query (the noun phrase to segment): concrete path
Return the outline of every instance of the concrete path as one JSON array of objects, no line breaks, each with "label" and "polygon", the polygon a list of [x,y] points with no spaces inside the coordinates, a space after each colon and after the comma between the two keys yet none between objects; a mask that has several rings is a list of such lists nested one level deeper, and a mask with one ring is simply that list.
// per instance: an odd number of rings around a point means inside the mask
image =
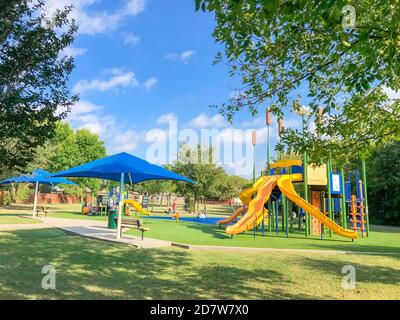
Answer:
[{"label": "concrete path", "polygon": [[119,240],[116,239],[116,230],[111,230],[106,227],[107,222],[94,220],[73,219],[52,218],[48,217],[46,218],[40,218],[46,226],[60,229],[79,235],[90,238],[101,240],[110,241],[118,243],[122,243],[134,246],[138,248],[148,248],[169,247],[171,246],[171,242],[153,239],[146,237],[146,232],[143,241],[139,236],[125,235]]}]

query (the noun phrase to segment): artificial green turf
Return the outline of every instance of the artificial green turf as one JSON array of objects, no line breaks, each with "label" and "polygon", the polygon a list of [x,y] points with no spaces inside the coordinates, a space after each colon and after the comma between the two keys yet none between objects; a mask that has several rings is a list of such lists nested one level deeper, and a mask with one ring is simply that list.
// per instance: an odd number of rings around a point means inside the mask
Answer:
[{"label": "artificial green turf", "polygon": [[[88,239],[77,236],[69,236],[60,230],[45,229],[8,232],[0,232],[0,299],[272,299],[400,299],[400,257],[390,256],[348,255],[329,255],[310,253],[250,252],[198,251],[171,248],[143,250],[124,245]],[[356,269],[356,290],[344,290],[341,285],[343,275],[341,271],[344,265],[353,265]],[[43,290],[41,286],[43,265],[52,265],[56,271],[56,290]]]},{"label": "artificial green turf", "polygon": [[[285,233],[280,231],[278,237],[273,233],[266,232],[264,237],[259,231],[254,239],[254,232],[247,232],[244,234],[236,235],[232,238],[224,232],[226,230],[217,226],[193,223],[150,219],[143,218],[144,224],[151,230],[145,233],[148,237],[177,242],[198,245],[206,245],[227,246],[281,248],[296,249],[342,250],[368,252],[397,253],[400,255],[400,228],[378,228],[379,231],[374,231],[374,226],[371,227],[371,231],[368,238],[361,238],[353,242],[349,239],[336,235],[331,239],[327,238],[322,240],[318,237],[313,237],[305,238],[304,233],[298,231],[286,238]],[[137,231],[132,229],[126,232],[129,234],[139,235]]]}]

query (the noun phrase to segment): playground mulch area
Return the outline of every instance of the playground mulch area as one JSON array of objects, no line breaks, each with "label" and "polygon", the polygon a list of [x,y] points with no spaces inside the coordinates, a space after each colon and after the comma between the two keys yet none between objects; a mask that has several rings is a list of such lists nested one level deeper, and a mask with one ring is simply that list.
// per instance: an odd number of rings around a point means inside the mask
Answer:
[{"label": "playground mulch area", "polygon": [[[398,256],[340,255],[297,253],[287,254],[279,252],[237,252],[185,250],[174,248],[151,249],[143,250],[124,245],[73,236],[60,230],[50,229],[0,232],[0,299],[400,299],[400,260]],[[52,265],[56,271],[56,290],[41,290],[42,269],[46,265]],[[356,288],[352,290],[342,289],[342,268],[347,265],[354,266],[356,271]]]}]

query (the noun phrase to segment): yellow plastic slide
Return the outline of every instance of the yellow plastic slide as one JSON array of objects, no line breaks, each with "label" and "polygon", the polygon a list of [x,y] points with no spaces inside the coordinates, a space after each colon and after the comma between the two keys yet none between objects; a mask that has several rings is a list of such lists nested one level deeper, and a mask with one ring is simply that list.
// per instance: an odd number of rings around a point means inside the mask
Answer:
[{"label": "yellow plastic slide", "polygon": [[318,220],[325,226],[330,229],[335,233],[345,237],[354,239],[358,239],[357,233],[351,230],[344,229],[326,216],[315,207],[306,201],[297,194],[293,186],[292,181],[294,177],[290,175],[282,175],[278,181],[278,186],[282,193],[294,203],[304,209],[308,213]]},{"label": "yellow plastic slide", "polygon": [[[248,205],[252,198],[253,194],[257,192],[259,186],[265,181],[265,177],[261,177],[261,178],[257,180],[255,184],[250,188],[246,189],[242,191],[239,197],[244,206],[248,206]],[[245,208],[241,207],[236,210],[231,216],[226,219],[218,221],[218,224],[221,225],[229,224],[231,222],[242,213],[243,213],[244,209]]]},{"label": "yellow plastic slide", "polygon": [[136,211],[144,215],[150,215],[150,212],[144,209],[141,204],[131,199],[127,199],[129,200],[124,200],[124,205],[128,204],[132,206]]},{"label": "yellow plastic slide", "polygon": [[244,207],[243,206],[239,208],[238,208],[231,216],[225,219],[218,221],[217,224],[222,225],[229,224],[231,222],[244,211]]},{"label": "yellow plastic slide", "polygon": [[248,206],[249,203],[252,199],[253,194],[257,192],[259,187],[259,186],[263,184],[265,180],[265,177],[261,177],[261,178],[257,180],[255,184],[250,188],[243,190],[239,197],[241,201],[243,204],[244,205]]},{"label": "yellow plastic slide", "polygon": [[[252,188],[248,189],[249,190],[256,188],[257,192],[257,196],[253,199],[248,202],[248,208],[247,212],[238,222],[233,225],[227,227],[226,232],[228,234],[238,234],[248,230],[254,228],[254,222],[259,223],[262,221],[264,210],[264,204],[269,198],[280,176],[266,176],[259,179]],[[241,197],[242,202],[244,202],[242,199]]]}]

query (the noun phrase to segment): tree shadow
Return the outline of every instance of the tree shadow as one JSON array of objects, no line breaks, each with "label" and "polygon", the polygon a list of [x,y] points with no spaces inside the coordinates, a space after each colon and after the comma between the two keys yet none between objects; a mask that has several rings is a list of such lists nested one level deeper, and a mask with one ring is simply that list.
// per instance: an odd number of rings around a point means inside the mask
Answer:
[{"label": "tree shadow", "polygon": [[190,229],[193,229],[205,234],[210,235],[214,238],[219,239],[226,239],[230,238],[230,235],[226,234],[224,228],[219,228],[219,227],[215,225],[211,225],[195,223],[187,223],[186,227]]},{"label": "tree shadow", "polygon": [[392,267],[375,265],[374,266],[370,265],[362,264],[356,262],[350,258],[346,258],[338,260],[331,260],[327,261],[322,259],[303,257],[298,262],[306,268],[313,270],[318,269],[325,273],[336,273],[342,276],[341,269],[346,265],[350,265],[355,267],[356,273],[356,281],[359,282],[381,284],[387,284],[396,285],[400,284],[400,270]]}]

